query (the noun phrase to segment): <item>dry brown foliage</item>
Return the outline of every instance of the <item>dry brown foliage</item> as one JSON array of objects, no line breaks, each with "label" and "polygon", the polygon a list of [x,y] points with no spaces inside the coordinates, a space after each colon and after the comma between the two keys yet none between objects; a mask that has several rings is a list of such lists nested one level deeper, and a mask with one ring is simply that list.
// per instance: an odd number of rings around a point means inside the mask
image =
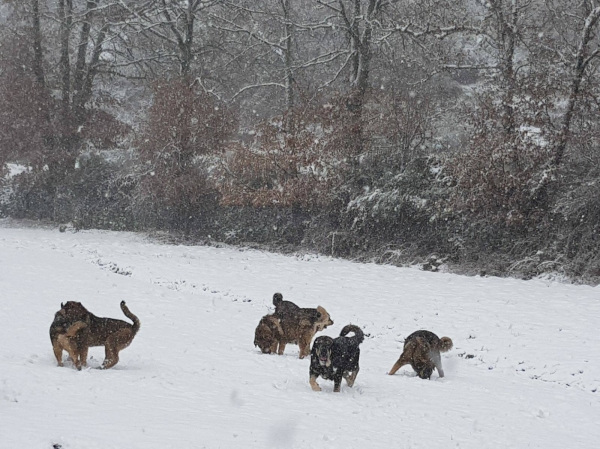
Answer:
[{"label": "dry brown foliage", "polygon": [[453,203],[459,210],[463,210],[485,219],[505,224],[521,224],[528,219],[535,218],[540,211],[535,210],[535,189],[544,175],[544,168],[549,160],[551,148],[543,129],[535,125],[528,125],[524,119],[521,126],[509,134],[505,133],[500,126],[502,121],[498,106],[490,99],[483,99],[476,110],[472,111],[469,118],[472,134],[465,151],[454,158],[449,168],[457,183]]},{"label": "dry brown foliage", "polygon": [[340,141],[349,138],[335,113],[336,104],[328,103],[324,105],[299,107],[281,116],[264,122],[257,128],[254,141],[247,145],[240,144],[231,148],[222,168],[222,180],[220,188],[224,205],[250,205],[256,207],[298,207],[306,209],[326,205],[329,201],[330,190],[341,180],[341,172],[345,164],[344,156],[345,148]]},{"label": "dry brown foliage", "polygon": [[197,214],[215,193],[207,178],[210,167],[210,157],[223,151],[227,139],[234,127],[234,122],[226,109],[207,94],[198,91],[190,80],[183,79],[177,80],[164,80],[154,85],[154,100],[149,112],[149,120],[139,143],[140,156],[145,168],[145,175],[142,180],[141,185],[143,198],[176,221],[185,221]]}]

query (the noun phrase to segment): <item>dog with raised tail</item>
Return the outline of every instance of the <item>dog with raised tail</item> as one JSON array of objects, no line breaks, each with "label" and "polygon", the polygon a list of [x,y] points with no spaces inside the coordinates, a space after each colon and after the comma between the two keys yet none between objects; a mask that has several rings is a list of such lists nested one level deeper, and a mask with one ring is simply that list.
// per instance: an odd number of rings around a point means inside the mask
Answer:
[{"label": "dog with raised tail", "polygon": [[279,321],[281,333],[278,337],[278,345],[277,354],[282,355],[287,344],[297,344],[299,347],[299,358],[302,359],[310,354],[310,345],[313,338],[317,332],[322,331],[329,326],[334,324],[329,314],[323,307],[319,306],[316,308],[302,308],[290,301],[284,301],[281,293],[275,293],[273,297],[273,304],[275,307],[275,311],[272,316]]},{"label": "dog with raised tail", "polygon": [[389,375],[395,374],[402,366],[409,364],[421,379],[430,379],[434,368],[437,369],[440,378],[444,377],[440,354],[449,351],[453,346],[453,341],[448,337],[444,337],[440,338],[432,332],[425,330],[420,330],[411,334],[405,339],[403,351],[399,358],[390,370]]},{"label": "dog with raised tail", "polygon": [[[364,341],[364,333],[357,325],[346,325],[340,333],[340,336],[334,339],[327,336],[321,336],[315,339],[311,352],[311,360],[309,372],[310,377],[309,382],[313,391],[321,391],[320,387],[316,381],[319,376],[334,382],[334,392],[340,392],[341,382],[344,377],[349,387],[353,386],[359,371],[360,344]],[[355,334],[351,337],[346,336],[351,332]]]},{"label": "dog with raised tail", "polygon": [[75,323],[80,322],[86,324],[75,332],[78,339],[79,355],[81,362],[85,367],[89,347],[100,346],[105,346],[105,358],[102,364],[101,369],[109,369],[119,362],[119,352],[129,346],[139,330],[141,325],[138,317],[131,312],[123,300],[120,304],[121,309],[125,316],[131,320],[134,324],[118,319],[99,317],[88,311],[80,302],[69,301],[63,304],[56,316],[62,316],[66,323]]}]

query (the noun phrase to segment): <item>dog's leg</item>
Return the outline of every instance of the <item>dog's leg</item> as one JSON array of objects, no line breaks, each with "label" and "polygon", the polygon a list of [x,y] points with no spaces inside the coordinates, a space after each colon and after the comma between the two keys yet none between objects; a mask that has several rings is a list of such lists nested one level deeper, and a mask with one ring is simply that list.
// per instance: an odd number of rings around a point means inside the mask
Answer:
[{"label": "dog's leg", "polygon": [[81,370],[81,365],[79,359],[79,354],[73,341],[67,337],[64,337],[63,348],[63,349],[67,351],[73,363],[77,369],[77,370]]},{"label": "dog's leg", "polygon": [[102,365],[102,369],[108,369],[116,365],[119,360],[119,352],[130,344],[134,336],[129,329],[122,329],[108,337],[105,343],[105,359]]},{"label": "dog's leg", "polygon": [[82,366],[86,367],[87,365],[87,359],[89,347],[87,345],[83,345],[79,353]]},{"label": "dog's leg", "polygon": [[105,346],[105,358],[102,364],[101,369],[108,369],[114,366],[118,363],[119,359],[118,353],[118,349],[114,347],[107,342]]},{"label": "dog's leg", "polygon": [[100,368],[101,369],[108,369],[112,367],[118,363],[118,352],[114,346],[116,343],[109,338],[105,343],[105,358]]},{"label": "dog's leg", "polygon": [[410,361],[405,357],[404,356],[404,352],[393,366],[388,375],[392,375],[396,373],[401,367],[410,363]]},{"label": "dog's leg", "polygon": [[69,346],[67,350],[69,353],[75,365],[76,369],[80,371],[82,369],[81,360],[81,356],[77,346],[75,342],[71,341]]},{"label": "dog's leg", "polygon": [[[61,353],[60,357],[62,358],[62,350],[66,351],[75,366],[80,370],[80,366],[78,364],[78,359],[79,355],[75,343],[65,334],[60,334],[57,339],[57,343],[61,349]],[[61,360],[58,366],[63,366]]]},{"label": "dog's leg", "polygon": [[81,369],[81,367],[83,367],[87,366],[87,357],[88,349],[87,345],[81,345],[80,343],[76,345],[78,356],[78,360],[79,368],[77,369]]},{"label": "dog's leg", "polygon": [[357,369],[352,372],[349,374],[344,376],[349,387],[353,387],[353,386],[359,370],[358,366]]},{"label": "dog's leg", "polygon": [[277,351],[278,343],[276,340],[275,343],[274,341],[270,347],[270,354],[275,354]]},{"label": "dog's leg", "polygon": [[279,344],[278,355],[283,355],[286,345],[286,343],[280,342]]},{"label": "dog's leg", "polygon": [[340,372],[338,371],[339,372],[335,374],[333,379],[334,381],[334,392],[340,392],[341,387],[341,383],[343,376],[342,374],[337,374]]},{"label": "dog's leg", "polygon": [[62,354],[63,350],[61,345],[60,345],[58,341],[54,341],[52,342],[53,346],[53,351],[59,367],[63,366],[62,358]]},{"label": "dog's leg", "polygon": [[302,359],[310,354],[310,343],[312,339],[312,336],[309,336],[309,338],[306,338],[306,336],[302,336],[299,340],[298,344],[299,346],[299,358]]},{"label": "dog's leg", "polygon": [[321,388],[316,381],[316,380],[318,376],[315,376],[311,375],[309,381],[310,384],[313,391],[321,391]]},{"label": "dog's leg", "polygon": [[68,353],[77,370],[81,371],[81,366],[80,355],[76,343],[72,340],[74,339],[69,338],[64,346],[64,348]]},{"label": "dog's leg", "polygon": [[444,378],[444,372],[442,366],[441,358],[440,353],[439,351],[431,351],[430,353],[430,357],[434,364],[438,372],[440,378]]}]

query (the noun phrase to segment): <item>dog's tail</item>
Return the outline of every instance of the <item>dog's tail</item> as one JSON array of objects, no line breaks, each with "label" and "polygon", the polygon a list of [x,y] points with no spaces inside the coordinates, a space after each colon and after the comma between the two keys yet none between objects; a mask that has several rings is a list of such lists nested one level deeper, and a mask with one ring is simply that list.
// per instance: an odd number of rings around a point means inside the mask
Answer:
[{"label": "dog's tail", "polygon": [[440,352],[446,352],[452,349],[453,345],[453,344],[452,340],[448,337],[443,336],[445,337],[440,338],[439,344],[439,348]]},{"label": "dog's tail", "polygon": [[273,304],[276,308],[282,303],[283,299],[283,297],[281,293],[275,293],[273,296]]},{"label": "dog's tail", "polygon": [[132,328],[134,336],[138,331],[141,325],[140,321],[139,320],[129,309],[126,305],[125,301],[121,301],[120,306],[123,312],[127,317],[133,321],[133,326]]},{"label": "dog's tail", "polygon": [[351,325],[347,325],[340,331],[340,336],[345,336],[350,332],[354,332],[355,335],[352,337],[346,337],[352,340],[352,342],[358,345],[364,341],[364,334],[362,330],[358,326],[349,324]]}]

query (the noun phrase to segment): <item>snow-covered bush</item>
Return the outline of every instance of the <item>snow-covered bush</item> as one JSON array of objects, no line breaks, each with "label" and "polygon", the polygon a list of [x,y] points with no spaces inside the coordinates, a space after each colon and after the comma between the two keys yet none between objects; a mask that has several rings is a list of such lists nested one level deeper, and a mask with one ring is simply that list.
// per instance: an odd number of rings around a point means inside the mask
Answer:
[{"label": "snow-covered bush", "polygon": [[84,154],[78,159],[77,166],[58,182],[54,178],[53,173],[48,170],[36,171],[25,171],[9,179],[10,197],[7,213],[12,216],[18,218],[45,219],[60,223],[72,222],[76,228],[93,228],[122,230],[134,228],[130,199],[135,182],[132,177],[122,174],[117,164],[109,161],[103,155],[93,154]]}]

